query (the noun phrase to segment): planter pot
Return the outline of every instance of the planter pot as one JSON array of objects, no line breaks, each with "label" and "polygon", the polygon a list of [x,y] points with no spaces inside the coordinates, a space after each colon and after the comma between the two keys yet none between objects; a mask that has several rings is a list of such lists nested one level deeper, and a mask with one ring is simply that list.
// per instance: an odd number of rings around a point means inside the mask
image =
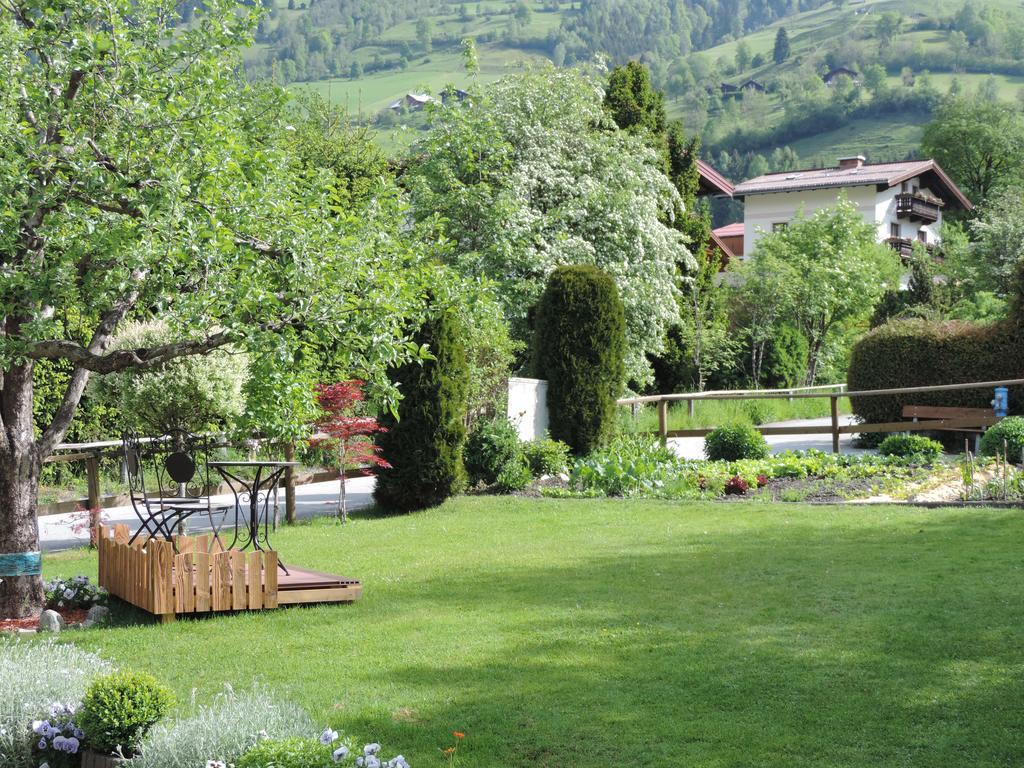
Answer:
[{"label": "planter pot", "polygon": [[119,768],[127,761],[117,756],[104,754],[95,752],[87,749],[83,751],[82,756],[81,768]]}]

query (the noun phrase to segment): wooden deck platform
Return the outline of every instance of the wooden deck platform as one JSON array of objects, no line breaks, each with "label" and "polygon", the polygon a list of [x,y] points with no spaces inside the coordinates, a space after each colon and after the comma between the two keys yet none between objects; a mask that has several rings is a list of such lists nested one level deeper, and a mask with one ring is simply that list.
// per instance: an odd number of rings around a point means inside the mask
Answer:
[{"label": "wooden deck platform", "polygon": [[211,536],[178,537],[174,544],[165,540],[140,537],[129,546],[130,533],[126,525],[100,526],[99,547],[99,583],[112,594],[167,621],[184,614],[269,609],[291,604],[330,602],[351,602],[360,598],[362,589],[359,581],[289,565],[287,574],[279,566],[276,552],[223,550]]}]

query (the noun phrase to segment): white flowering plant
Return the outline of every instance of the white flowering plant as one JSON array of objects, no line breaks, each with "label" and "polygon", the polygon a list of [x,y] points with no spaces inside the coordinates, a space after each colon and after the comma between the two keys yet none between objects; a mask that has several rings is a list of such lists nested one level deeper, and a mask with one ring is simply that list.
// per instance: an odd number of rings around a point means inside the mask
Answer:
[{"label": "white flowering plant", "polygon": [[49,768],[68,768],[79,765],[79,753],[85,734],[75,721],[76,713],[76,705],[60,702],[55,702],[50,705],[49,711],[45,719],[33,720],[31,724],[32,753],[39,765]]},{"label": "white flowering plant", "polygon": [[108,592],[105,588],[93,585],[86,576],[76,576],[68,579],[54,579],[44,584],[45,596],[47,607],[52,609],[67,608],[89,608],[94,605],[107,603]]}]

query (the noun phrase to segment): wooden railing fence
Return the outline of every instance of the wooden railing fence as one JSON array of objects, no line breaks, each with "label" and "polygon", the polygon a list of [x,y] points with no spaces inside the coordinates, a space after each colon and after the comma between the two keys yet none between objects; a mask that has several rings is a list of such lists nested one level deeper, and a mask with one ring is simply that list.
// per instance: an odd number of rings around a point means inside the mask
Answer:
[{"label": "wooden railing fence", "polygon": [[659,429],[653,433],[665,440],[670,438],[705,437],[715,428],[698,428],[670,431],[668,407],[671,403],[687,401],[689,416],[694,416],[694,403],[701,400],[740,400],[830,398],[830,425],[755,427],[764,435],[831,435],[833,452],[840,453],[840,436],[844,434],[871,433],[891,433],[964,429],[968,430],[977,426],[977,420],[969,418],[953,418],[844,425],[839,422],[839,399],[843,397],[865,397],[907,395],[976,389],[990,389],[1024,385],[1024,379],[1007,380],[856,391],[848,391],[845,384],[777,390],[732,390],[658,395],[624,398],[617,401],[620,406],[656,405]]}]

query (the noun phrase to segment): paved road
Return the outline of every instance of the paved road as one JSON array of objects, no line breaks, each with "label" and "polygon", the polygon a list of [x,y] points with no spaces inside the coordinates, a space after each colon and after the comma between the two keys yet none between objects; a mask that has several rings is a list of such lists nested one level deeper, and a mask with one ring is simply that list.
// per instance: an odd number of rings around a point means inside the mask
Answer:
[{"label": "paved road", "polygon": [[[337,481],[300,485],[296,490],[296,512],[299,519],[335,514],[338,489]],[[45,516],[39,519],[41,547],[45,552],[78,547],[87,544],[88,538],[86,533],[75,534],[70,528],[73,515],[69,514]],[[772,451],[820,449],[827,452],[831,451],[831,435],[796,435],[792,436],[770,436],[766,439]],[[365,508],[372,505],[373,478],[355,478],[347,482],[348,503],[351,509]],[[703,438],[676,438],[668,442],[681,458],[703,459]],[[131,507],[119,507],[105,510],[105,520],[109,523],[126,523],[134,530],[139,523]],[[830,418],[798,420],[777,423],[765,426],[791,426],[830,425]],[[852,435],[842,435],[841,450],[845,453],[860,453],[865,452],[852,447]],[[189,520],[189,531],[209,529],[202,516],[197,515]],[[215,497],[215,502],[230,504],[232,500],[230,496]],[[842,419],[843,424],[853,423],[851,417],[845,415]]]},{"label": "paved road", "polygon": [[[335,514],[337,509],[338,481],[300,485],[296,489],[296,514],[299,519]],[[77,534],[71,530],[73,513],[58,515],[50,515],[39,518],[41,549],[46,552],[82,546],[88,544],[88,535],[84,532]],[[372,505],[373,478],[355,478],[347,481],[347,500],[350,509],[360,509]],[[104,509],[104,516],[107,523],[127,523],[134,531],[138,525],[138,520],[130,506]],[[210,529],[204,517],[197,515],[189,519],[189,530],[194,531]],[[233,503],[232,496],[214,496],[214,502],[229,505]],[[282,492],[280,499],[282,517],[284,500]]]}]

